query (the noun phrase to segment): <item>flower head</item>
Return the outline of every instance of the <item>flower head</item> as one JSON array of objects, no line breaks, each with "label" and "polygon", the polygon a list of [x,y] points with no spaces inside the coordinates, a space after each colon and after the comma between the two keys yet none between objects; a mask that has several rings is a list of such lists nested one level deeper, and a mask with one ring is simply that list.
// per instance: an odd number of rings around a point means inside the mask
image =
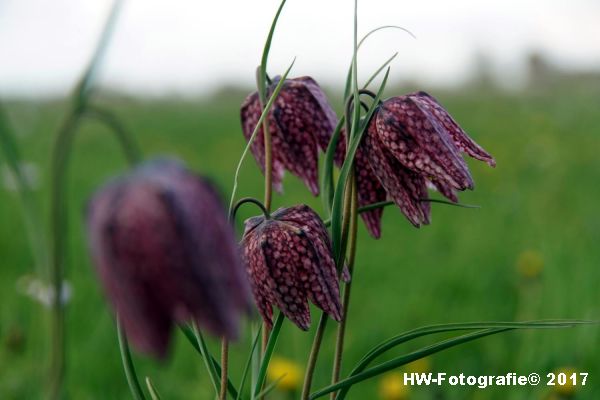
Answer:
[{"label": "flower head", "polygon": [[379,387],[379,392],[381,400],[405,400],[409,398],[410,390],[409,386],[404,385],[403,374],[399,372],[392,372],[383,376],[380,382]]},{"label": "flower head", "polygon": [[[302,180],[314,195],[319,194],[318,177],[318,149],[326,150],[332,132],[337,122],[337,118],[324,93],[316,82],[311,77],[300,77],[286,80],[268,115],[269,128],[272,138],[272,174],[273,184],[277,191],[282,191],[282,181],[284,170],[288,170]],[[262,112],[259,94],[255,92],[248,96],[242,105],[241,112],[242,129],[246,140],[249,140]],[[264,174],[265,154],[263,131],[261,126],[257,135],[251,146],[251,150],[259,166]],[[270,95],[280,79],[276,77],[268,89]]]},{"label": "flower head", "polygon": [[453,202],[459,201],[455,192],[473,188],[474,184],[467,166],[460,153],[465,153],[472,157],[486,162],[491,166],[495,166],[495,160],[470,138],[435,99],[423,91],[385,100],[373,115],[361,146],[366,153],[372,170],[389,196],[400,208],[409,221],[417,227],[430,222],[430,206],[425,201],[428,197],[427,185],[431,185]]},{"label": "flower head", "polygon": [[233,230],[226,218],[226,214],[214,189],[206,180],[192,173],[179,163],[171,160],[159,160],[143,164],[126,176],[119,178],[100,189],[90,201],[87,218],[88,238],[94,263],[106,293],[127,335],[138,350],[162,357],[167,351],[173,325],[193,320],[214,334],[235,338],[240,314],[248,309],[249,290],[237,248]]},{"label": "flower head", "polygon": [[247,220],[242,245],[247,268],[250,278],[254,296],[260,313],[267,324],[272,326],[272,306],[276,305],[287,317],[303,330],[307,330],[310,325],[309,299],[338,322],[342,314],[339,296],[339,286],[335,264],[331,251],[331,242],[324,224],[317,214],[305,204],[289,208],[281,208],[269,217],[254,217]]}]

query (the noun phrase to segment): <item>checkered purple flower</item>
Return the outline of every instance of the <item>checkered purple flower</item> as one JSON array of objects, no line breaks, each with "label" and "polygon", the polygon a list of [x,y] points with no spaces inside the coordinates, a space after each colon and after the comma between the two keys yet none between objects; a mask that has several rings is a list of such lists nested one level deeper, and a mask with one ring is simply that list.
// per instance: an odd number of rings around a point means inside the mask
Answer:
[{"label": "checkered purple flower", "polygon": [[339,296],[339,284],[334,260],[332,256],[331,243],[326,227],[316,213],[306,205],[300,205],[288,208],[280,208],[269,217],[252,217],[245,222],[245,231],[242,243],[243,252],[255,300],[263,320],[270,326],[272,325],[272,305],[277,306],[283,314],[303,330],[308,330],[310,322],[309,300],[337,321],[341,321],[342,311]]},{"label": "checkered purple flower", "polygon": [[428,203],[423,201],[428,198],[427,187],[429,182],[443,195],[454,202],[459,201],[455,192],[473,188],[473,181],[467,166],[460,152],[487,163],[491,166],[495,166],[495,160],[468,136],[465,132],[433,97],[424,92],[417,92],[389,99],[381,104],[370,122],[361,147],[367,155],[372,171],[377,177],[390,198],[396,203],[410,222],[416,227],[430,222],[430,208]]},{"label": "checkered purple flower", "polygon": [[100,189],[93,197],[88,208],[87,223],[88,237],[93,260],[107,296],[133,345],[137,350],[159,357],[167,355],[173,324],[194,321],[213,334],[231,338],[236,337],[239,317],[249,308],[250,290],[240,257],[234,233],[216,192],[206,180],[190,172],[180,163],[170,160],[157,160],[142,165],[126,176],[119,178]]},{"label": "checkered purple flower", "polygon": [[[282,181],[285,169],[301,179],[314,195],[318,195],[319,191],[318,178],[318,149],[325,151],[337,122],[337,118],[324,93],[317,83],[311,77],[301,77],[286,80],[268,115],[269,131],[272,137],[272,179],[274,188],[278,191],[282,192]],[[254,92],[246,98],[241,108],[241,116],[243,135],[249,140],[262,112],[258,93]],[[264,174],[265,153],[262,126],[251,146],[251,151]],[[275,78],[268,89],[269,94],[273,91],[280,78]]]}]

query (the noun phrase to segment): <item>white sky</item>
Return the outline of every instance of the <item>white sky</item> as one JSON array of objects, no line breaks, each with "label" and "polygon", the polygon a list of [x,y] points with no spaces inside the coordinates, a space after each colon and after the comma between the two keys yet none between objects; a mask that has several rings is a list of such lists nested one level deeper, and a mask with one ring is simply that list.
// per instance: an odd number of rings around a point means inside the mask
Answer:
[{"label": "white sky", "polygon": [[[378,33],[367,42],[359,56],[359,70],[364,78],[397,50],[401,53],[393,64],[391,82],[415,79],[431,84],[453,85],[467,78],[473,67],[474,55],[483,53],[490,57],[498,71],[506,74],[505,79],[515,79],[523,64],[523,55],[532,50],[540,51],[561,66],[581,69],[600,68],[600,0],[429,0],[413,1],[391,0],[359,0],[359,36],[379,25],[396,24],[409,29],[417,36],[417,41],[399,31],[391,30]],[[278,5],[278,0],[232,0],[226,1],[170,0],[129,0],[124,6],[100,76],[100,83],[133,93],[148,94],[178,93],[191,94],[207,92],[227,83],[252,83],[270,21]],[[75,81],[87,63],[111,3],[107,0],[0,0],[0,95],[44,95],[65,93]],[[341,85],[350,59],[352,47],[352,0],[288,0],[279,23],[272,49],[269,71],[272,76],[282,72],[293,58],[298,57],[291,76],[310,75],[326,85]]]}]

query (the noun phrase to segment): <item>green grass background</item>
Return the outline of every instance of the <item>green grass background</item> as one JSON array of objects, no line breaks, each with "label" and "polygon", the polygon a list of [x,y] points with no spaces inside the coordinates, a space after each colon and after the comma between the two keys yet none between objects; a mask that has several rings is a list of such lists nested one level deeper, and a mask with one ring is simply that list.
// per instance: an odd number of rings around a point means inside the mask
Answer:
[{"label": "green grass background", "polygon": [[[433,92],[472,136],[498,159],[496,170],[469,159],[477,190],[460,195],[462,202],[481,205],[481,209],[463,209],[433,204],[433,224],[416,231],[395,208],[385,209],[382,240],[372,240],[361,226],[344,365],[345,373],[372,346],[394,334],[428,324],[490,320],[525,320],[551,318],[599,319],[600,249],[600,156],[600,91],[597,84],[576,88],[563,87],[510,94],[489,90],[465,90],[454,92]],[[85,201],[97,185],[126,168],[119,149],[104,128],[91,121],[80,130],[70,168],[68,197],[70,214],[68,268],[67,278],[74,290],[67,312],[68,351],[66,388],[69,399],[128,399],[129,395],[119,357],[115,328],[87,255],[81,216]],[[114,110],[138,138],[146,155],[174,155],[186,161],[192,168],[215,179],[228,199],[236,163],[245,144],[240,130],[239,105],[245,96],[233,91],[210,100],[143,100],[106,96],[99,101]],[[0,188],[0,399],[39,399],[45,378],[48,315],[42,306],[17,292],[18,278],[32,273],[32,262],[21,217],[19,201],[16,194]],[[567,329],[511,332],[473,342],[428,358],[432,371],[465,374],[547,373],[566,365],[590,373],[587,386],[576,389],[575,399],[600,399],[600,330],[596,325]],[[66,110],[64,102],[18,102],[10,103],[8,109],[26,160],[36,163],[41,171],[38,199],[47,212],[49,192],[49,156],[55,130]],[[170,359],[162,364],[136,355],[139,376],[150,376],[165,399],[211,398],[211,387],[201,360],[178,331]],[[554,398],[548,386],[478,390],[447,386],[411,388],[410,399],[539,399]],[[312,337],[286,322],[276,352],[304,365]],[[274,198],[275,207],[306,202],[322,212],[320,199],[312,198],[296,178],[288,174],[285,179],[285,194]],[[262,178],[253,159],[248,157],[241,178],[238,196],[262,196]],[[314,388],[328,384],[334,334],[330,323],[317,369]],[[543,270],[537,279],[524,279],[515,264],[523,251],[536,251],[543,259]],[[232,376],[237,383],[248,342],[248,333],[232,349]],[[378,379],[357,385],[350,393],[350,399],[378,399]],[[435,340],[433,336],[397,349],[389,355],[398,355]],[[250,206],[242,209],[240,221],[256,212]],[[313,309],[313,330],[318,315]],[[218,343],[210,342],[216,355]],[[388,96],[400,92],[388,89]]]}]

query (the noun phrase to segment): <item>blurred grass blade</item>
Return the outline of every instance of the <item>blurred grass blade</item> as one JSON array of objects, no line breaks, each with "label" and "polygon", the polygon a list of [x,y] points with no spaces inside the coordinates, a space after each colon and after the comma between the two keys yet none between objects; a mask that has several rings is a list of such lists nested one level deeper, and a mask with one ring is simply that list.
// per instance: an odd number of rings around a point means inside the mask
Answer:
[{"label": "blurred grass blade", "polygon": [[218,396],[220,384],[220,378],[216,371],[215,364],[211,360],[213,359],[210,353],[207,345],[196,323],[192,323],[192,328],[193,332],[198,344],[203,359],[211,381],[215,390],[215,392]]},{"label": "blurred grass blade", "polygon": [[[549,320],[547,321],[515,322],[476,322],[432,325],[419,328],[397,335],[385,341],[372,349],[364,356],[350,373],[349,377],[355,376],[365,370],[368,365],[377,358],[389,350],[393,349],[399,345],[420,337],[434,334],[464,330],[488,329],[492,328],[521,329],[525,329],[530,328],[534,329],[568,327],[585,323],[585,321],[559,321]],[[350,387],[348,386],[341,390],[338,395],[337,399],[343,399]]]},{"label": "blurred grass blade", "polygon": [[388,66],[388,68],[375,98],[364,119],[364,123],[360,126],[355,135],[351,138],[346,157],[339,176],[334,195],[334,200],[332,206],[332,214],[331,219],[333,250],[337,260],[339,256],[339,252],[342,247],[341,239],[342,223],[342,217],[343,199],[356,152],[368,124],[375,110],[379,105],[379,101],[382,95],[386,85],[390,70]]},{"label": "blurred grass blade", "polygon": [[126,377],[132,396],[136,400],[145,400],[145,397],[141,388],[130,353],[126,335],[121,325],[118,321],[117,323],[118,341],[123,365]]},{"label": "blurred grass blade", "polygon": [[261,391],[256,397],[257,398],[262,398],[274,390],[281,381],[287,374],[288,373],[284,373],[284,374],[272,382]]},{"label": "blurred grass blade", "polygon": [[264,352],[260,367],[256,384],[253,391],[253,399],[259,398],[259,395],[263,387],[266,377],[267,370],[281,329],[284,318],[283,313],[279,312],[268,339],[267,345]]},{"label": "blurred grass blade", "polygon": [[150,395],[151,399],[152,400],[161,400],[161,398],[156,389],[151,381],[149,377],[146,377],[146,385]]},{"label": "blurred grass blade", "polygon": [[36,271],[40,277],[44,278],[48,277],[47,265],[48,261],[47,244],[45,238],[41,213],[33,192],[25,175],[22,168],[23,162],[16,139],[7,117],[1,103],[0,105],[0,150],[6,161],[6,163],[12,174],[16,184],[17,192],[20,198],[26,230],[29,238],[29,243],[34,259]]},{"label": "blurred grass blade", "polygon": [[295,60],[294,59],[276,86],[273,93],[270,97],[263,111],[241,156],[236,169],[234,177],[234,183],[229,206],[228,215],[230,215],[234,203],[238,185],[240,171],[244,160],[252,144],[256,137],[260,127],[268,114],[269,111],[285,82],[285,80],[294,64]]},{"label": "blurred grass blade", "polygon": [[[179,327],[188,341],[203,358],[203,354],[197,340],[197,339],[193,330],[190,326],[184,325],[180,325]],[[238,396],[238,392],[231,381],[228,378],[228,391],[232,397],[236,398]],[[219,362],[211,355],[211,359],[220,382],[221,367]]]},{"label": "blurred grass blade", "polygon": [[261,326],[257,331],[253,340],[252,346],[243,370],[241,379],[240,383],[238,387],[238,395],[234,397],[236,400],[240,400],[242,395],[246,380],[250,370],[251,363],[259,341],[261,334]]},{"label": "blurred grass blade", "polygon": [[76,100],[79,105],[84,105],[86,101],[100,66],[102,62],[115,29],[117,20],[124,0],[115,0],[105,23],[98,43],[89,64],[82,77],[76,91]]}]

